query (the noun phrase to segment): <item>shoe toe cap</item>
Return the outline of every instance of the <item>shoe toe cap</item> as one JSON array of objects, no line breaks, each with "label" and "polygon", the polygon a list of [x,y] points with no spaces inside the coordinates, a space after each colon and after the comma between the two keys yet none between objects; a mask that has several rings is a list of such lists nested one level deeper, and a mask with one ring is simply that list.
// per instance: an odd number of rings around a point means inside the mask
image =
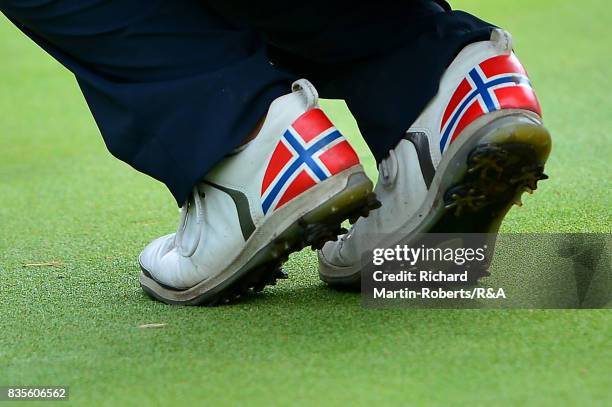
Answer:
[{"label": "shoe toe cap", "polygon": [[189,288],[203,280],[202,275],[190,257],[186,257],[179,254],[174,242],[175,234],[170,234],[156,239],[144,248],[139,257],[139,262],[142,269],[156,282],[169,287],[180,290]]},{"label": "shoe toe cap", "polygon": [[321,280],[333,286],[337,286],[352,287],[354,283],[359,281],[359,278],[361,266],[359,258],[354,258],[355,261],[351,261],[352,257],[347,260],[343,255],[343,243],[341,240],[336,242],[329,242],[324,245],[322,249],[318,251],[319,273]]},{"label": "shoe toe cap", "polygon": [[180,289],[186,287],[181,278],[182,273],[181,260],[177,252],[174,242],[174,234],[170,234],[156,239],[150,243],[144,248],[139,257],[139,262],[142,269],[145,272],[155,281],[169,287]]},{"label": "shoe toe cap", "polygon": [[152,275],[156,274],[156,272],[162,258],[174,248],[174,234],[170,234],[156,239],[150,243],[144,248],[139,257],[139,262],[141,267]]},{"label": "shoe toe cap", "polygon": [[325,243],[321,249],[317,251],[319,260],[319,263],[323,263],[324,265],[339,266],[343,266],[342,258],[341,260],[340,255],[340,245],[339,241],[331,241]]}]

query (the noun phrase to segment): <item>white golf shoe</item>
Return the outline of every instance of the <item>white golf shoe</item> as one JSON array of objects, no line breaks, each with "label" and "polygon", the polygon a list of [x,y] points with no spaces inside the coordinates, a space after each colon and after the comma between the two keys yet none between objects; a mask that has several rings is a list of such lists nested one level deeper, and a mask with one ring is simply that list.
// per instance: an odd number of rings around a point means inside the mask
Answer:
[{"label": "white golf shoe", "polygon": [[300,80],[293,84],[293,92],[277,99],[271,105],[261,131],[253,141],[218,164],[193,191],[193,195],[182,208],[180,222],[176,233],[161,237],[148,245],[139,257],[141,268],[140,283],[146,293],[166,303],[215,305],[229,302],[250,291],[258,291],[284,277],[281,266],[289,254],[309,245],[318,248],[342,232],[340,226],[345,219],[368,215],[369,210],[379,205],[372,193],[372,183],[366,176],[354,150],[319,108],[316,90],[307,80]]},{"label": "white golf shoe", "polygon": [[497,28],[492,33],[490,40],[471,44],[461,51],[442,77],[438,93],[408,130],[404,137],[379,166],[379,178],[374,192],[383,206],[366,219],[359,219],[349,232],[336,241],[328,243],[318,252],[321,279],[331,285],[359,287],[363,255],[371,252],[374,247],[406,241],[422,233],[495,233],[513,203],[519,204],[522,192],[536,190],[538,180],[548,178],[542,172],[551,148],[551,137],[542,124],[540,106],[525,70],[513,52],[511,35]]}]

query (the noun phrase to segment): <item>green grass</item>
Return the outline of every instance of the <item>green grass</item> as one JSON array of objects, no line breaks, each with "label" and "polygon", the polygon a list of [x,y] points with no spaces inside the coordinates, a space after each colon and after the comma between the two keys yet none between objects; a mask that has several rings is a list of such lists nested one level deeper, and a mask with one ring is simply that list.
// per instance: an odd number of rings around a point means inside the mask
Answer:
[{"label": "green grass", "polygon": [[[0,23],[0,385],[70,385],[71,403],[83,405],[160,405],[172,403],[215,405],[287,404],[435,405],[611,405],[611,312],[607,310],[576,311],[526,310],[372,310],[361,308],[359,296],[331,291],[318,281],[315,255],[305,251],[293,256],[287,266],[291,279],[242,304],[217,309],[172,307],[149,300],[138,287],[137,254],[148,241],[175,228],[176,208],[166,188],[109,156],[73,78],[4,19]],[[519,209],[513,209],[503,228],[508,231],[610,231],[612,95],[607,87],[612,70],[605,40],[611,36],[612,7],[603,1],[550,0],[499,2],[468,0],[453,3],[513,31],[519,55],[527,65],[544,108],[546,122],[555,140],[548,169],[551,179]],[[376,170],[344,105],[336,102],[326,104],[341,130],[361,149],[371,175]],[[144,323],[166,323],[161,329],[139,329]],[[30,266],[53,261],[56,266]]]}]

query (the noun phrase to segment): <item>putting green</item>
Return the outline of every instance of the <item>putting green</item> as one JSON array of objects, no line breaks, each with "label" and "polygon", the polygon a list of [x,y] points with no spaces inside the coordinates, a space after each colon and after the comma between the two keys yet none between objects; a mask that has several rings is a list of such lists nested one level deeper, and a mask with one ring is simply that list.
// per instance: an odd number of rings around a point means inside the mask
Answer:
[{"label": "putting green", "polygon": [[[331,291],[318,281],[315,255],[307,250],[293,256],[287,266],[291,278],[238,305],[212,309],[167,306],[147,299],[138,286],[137,254],[149,240],[173,230],[178,216],[172,199],[163,186],[109,156],[72,76],[33,44],[4,18],[0,22],[0,385],[70,385],[70,402],[82,405],[204,404],[208,405],[297,404],[422,405],[426,404],[525,405],[611,405],[610,310],[572,311],[504,310],[372,310],[361,308],[358,295]],[[454,2],[455,7],[471,11],[514,32],[518,54],[527,66],[543,106],[546,124],[553,134],[554,147],[547,171],[551,177],[534,195],[525,197],[523,208],[514,208],[503,226],[506,231],[610,232],[612,95],[608,88],[612,67],[605,38],[611,37],[612,6],[600,0],[552,0],[499,2],[468,0]],[[325,103],[339,127],[359,149],[371,175],[375,175],[374,165],[343,103]],[[139,328],[144,324],[166,324],[157,328]]]}]

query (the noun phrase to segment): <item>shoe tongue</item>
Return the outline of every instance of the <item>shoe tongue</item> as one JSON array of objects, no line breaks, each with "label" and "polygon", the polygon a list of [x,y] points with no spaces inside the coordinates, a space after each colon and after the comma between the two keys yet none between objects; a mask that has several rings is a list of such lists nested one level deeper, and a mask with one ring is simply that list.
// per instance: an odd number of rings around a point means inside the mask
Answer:
[{"label": "shoe tongue", "polygon": [[184,256],[190,256],[195,252],[200,238],[202,223],[201,215],[197,215],[202,205],[199,188],[195,187],[193,193],[188,202],[181,208],[181,219],[176,233],[175,242],[180,254]]}]

